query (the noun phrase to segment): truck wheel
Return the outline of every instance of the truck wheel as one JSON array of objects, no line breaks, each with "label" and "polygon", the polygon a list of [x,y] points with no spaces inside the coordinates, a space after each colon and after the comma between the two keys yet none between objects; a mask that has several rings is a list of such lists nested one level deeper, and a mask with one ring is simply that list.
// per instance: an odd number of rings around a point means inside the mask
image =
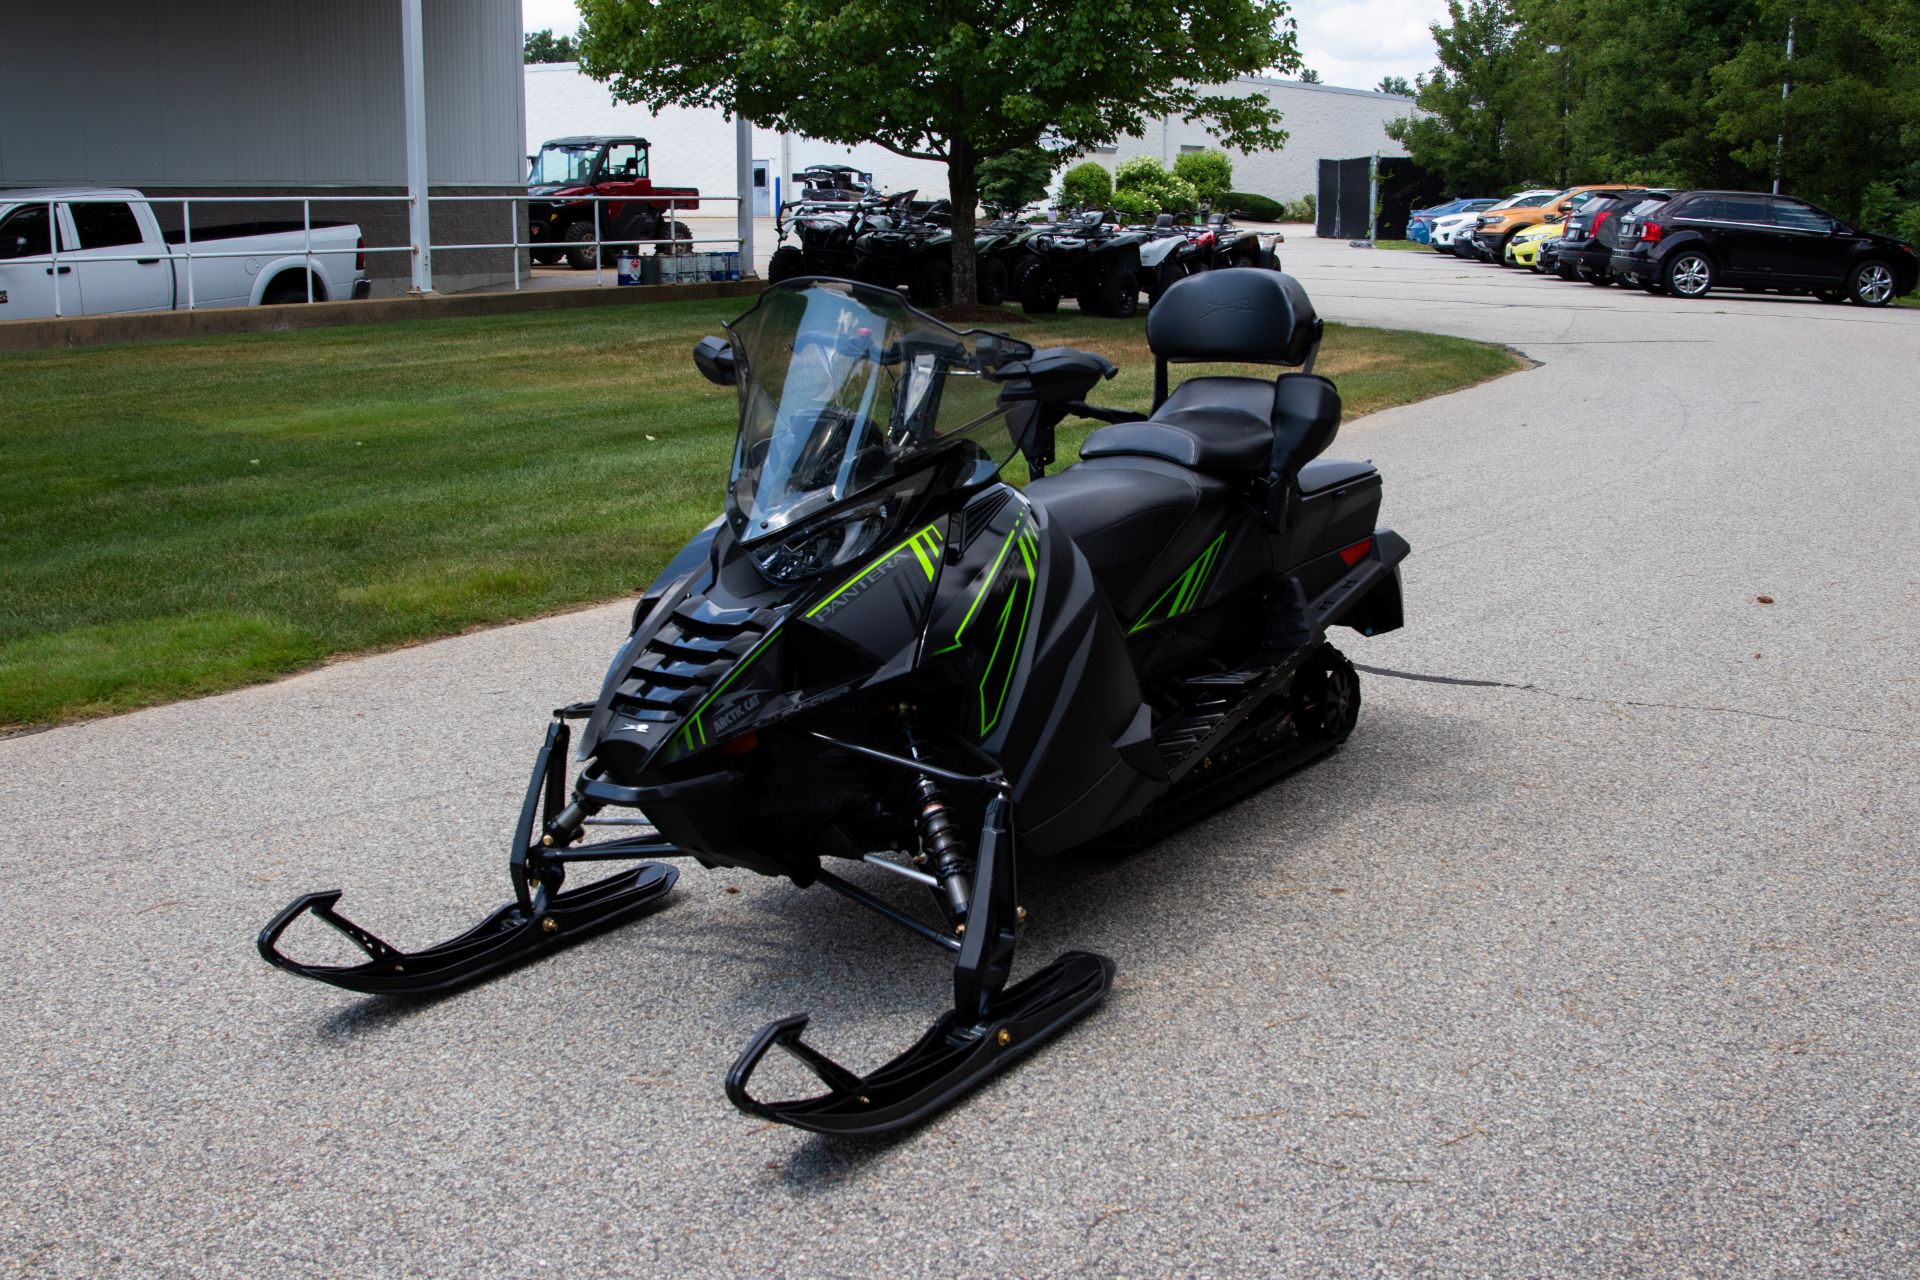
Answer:
[{"label": "truck wheel", "polygon": [[788,245],[776,249],[770,260],[768,270],[768,279],[770,283],[777,283],[808,274],[804,251],[795,246]]},{"label": "truck wheel", "polygon": [[931,260],[921,264],[914,273],[910,290],[910,295],[914,305],[926,309],[935,309],[951,305],[953,298],[951,264],[945,261]]},{"label": "truck wheel", "polygon": [[[261,305],[279,305],[302,304],[308,301],[307,282],[298,272],[282,274],[271,282],[263,296]],[[313,301],[324,301],[326,294],[317,279],[313,287]]]},{"label": "truck wheel", "polygon": [[999,305],[1007,299],[1009,287],[1007,266],[997,258],[986,258],[977,261],[976,289],[978,302],[984,305]]},{"label": "truck wheel", "polygon": [[589,243],[575,245],[565,248],[562,252],[567,264],[575,270],[591,270],[595,265],[595,248],[590,242],[594,239],[594,226],[590,221],[578,220],[568,224],[563,228],[560,239],[567,241],[584,241]]},{"label": "truck wheel", "polygon": [[1057,312],[1061,299],[1061,292],[1052,272],[1043,265],[1035,264],[1024,276],[1020,282],[1019,289],[1020,302],[1024,311],[1031,314],[1052,314]]}]

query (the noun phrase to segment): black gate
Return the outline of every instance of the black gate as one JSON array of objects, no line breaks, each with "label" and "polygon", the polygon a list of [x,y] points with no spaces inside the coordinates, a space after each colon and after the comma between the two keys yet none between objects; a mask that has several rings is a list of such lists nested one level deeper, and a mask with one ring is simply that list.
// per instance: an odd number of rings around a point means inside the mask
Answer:
[{"label": "black gate", "polygon": [[1413,209],[1441,203],[1445,198],[1445,187],[1440,177],[1415,165],[1410,158],[1381,158],[1378,164],[1379,212],[1376,234],[1381,241],[1405,239],[1408,218]]},{"label": "black gate", "polygon": [[1316,206],[1316,236],[1344,239],[1364,239],[1372,236],[1372,159],[1367,157],[1339,160],[1323,159],[1319,161],[1319,187]]}]

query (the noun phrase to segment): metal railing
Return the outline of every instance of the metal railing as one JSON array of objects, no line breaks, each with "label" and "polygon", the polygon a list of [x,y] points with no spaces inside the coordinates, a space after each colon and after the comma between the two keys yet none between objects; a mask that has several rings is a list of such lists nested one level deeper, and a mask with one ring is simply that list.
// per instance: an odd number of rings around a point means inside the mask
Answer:
[{"label": "metal railing", "polygon": [[[512,289],[521,290],[529,273],[522,270],[521,253],[539,249],[593,248],[593,287],[604,286],[607,251],[652,246],[657,254],[675,257],[700,245],[730,245],[738,255],[745,251],[740,236],[673,237],[683,202],[694,209],[704,202],[739,207],[740,196],[651,197],[587,195],[559,197],[567,205],[591,204],[593,232],[590,240],[534,240],[527,205],[549,199],[514,193],[428,196],[428,204],[494,203],[515,206],[508,239],[448,243],[368,245],[362,232],[349,247],[315,246],[314,237],[341,224],[327,222],[314,226],[314,205],[389,204],[411,208],[411,195],[248,195],[169,197],[75,194],[10,202],[0,189],[0,206],[8,206],[10,218],[20,210],[43,206],[47,212],[47,251],[0,257],[0,267],[43,265],[52,282],[53,318],[67,315],[61,282],[76,266],[123,261],[151,265],[164,261],[174,273],[174,289],[168,293],[172,310],[198,308],[194,263],[223,259],[295,259],[303,276],[307,303],[353,297],[369,256],[492,250],[510,250]],[[219,248],[237,236],[194,240],[193,211],[196,206],[299,205],[299,249]],[[144,207],[151,216],[156,208],[180,207],[180,239],[163,230],[159,247],[142,240],[126,246],[131,252],[107,253],[89,249],[62,215],[67,206],[103,204]],[[663,208],[665,237],[651,239],[617,236],[602,227],[602,206],[637,204]],[[345,281],[335,281],[325,260],[350,253],[355,262]],[[316,275],[335,291],[327,297],[315,297]],[[77,314],[102,314],[85,309],[83,276]],[[223,295],[219,305],[236,305],[233,297]],[[753,265],[741,263],[741,274],[750,274]],[[240,305],[254,302],[251,289]]]}]

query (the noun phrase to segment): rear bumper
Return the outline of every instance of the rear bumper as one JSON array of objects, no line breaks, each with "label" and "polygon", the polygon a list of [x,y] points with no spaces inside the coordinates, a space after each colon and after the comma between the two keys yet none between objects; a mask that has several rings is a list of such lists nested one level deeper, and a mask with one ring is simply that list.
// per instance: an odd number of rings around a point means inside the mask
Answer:
[{"label": "rear bumper", "polygon": [[371,279],[365,276],[360,276],[355,279],[351,287],[350,296],[351,300],[364,300],[370,297],[371,285]]}]

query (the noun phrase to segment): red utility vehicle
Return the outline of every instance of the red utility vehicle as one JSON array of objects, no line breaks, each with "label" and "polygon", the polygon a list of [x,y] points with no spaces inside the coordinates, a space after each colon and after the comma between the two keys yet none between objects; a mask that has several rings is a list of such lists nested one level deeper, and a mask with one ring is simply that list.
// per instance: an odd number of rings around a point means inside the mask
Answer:
[{"label": "red utility vehicle", "polygon": [[[649,144],[647,139],[629,136],[579,136],[548,140],[532,160],[529,178],[529,232],[534,260],[551,265],[564,259],[577,270],[595,266],[594,240],[601,244],[600,263],[612,266],[619,250],[646,241],[691,241],[691,233],[674,215],[698,207],[699,189],[656,186],[649,177]],[[676,244],[669,252],[687,252],[687,248]]]}]

